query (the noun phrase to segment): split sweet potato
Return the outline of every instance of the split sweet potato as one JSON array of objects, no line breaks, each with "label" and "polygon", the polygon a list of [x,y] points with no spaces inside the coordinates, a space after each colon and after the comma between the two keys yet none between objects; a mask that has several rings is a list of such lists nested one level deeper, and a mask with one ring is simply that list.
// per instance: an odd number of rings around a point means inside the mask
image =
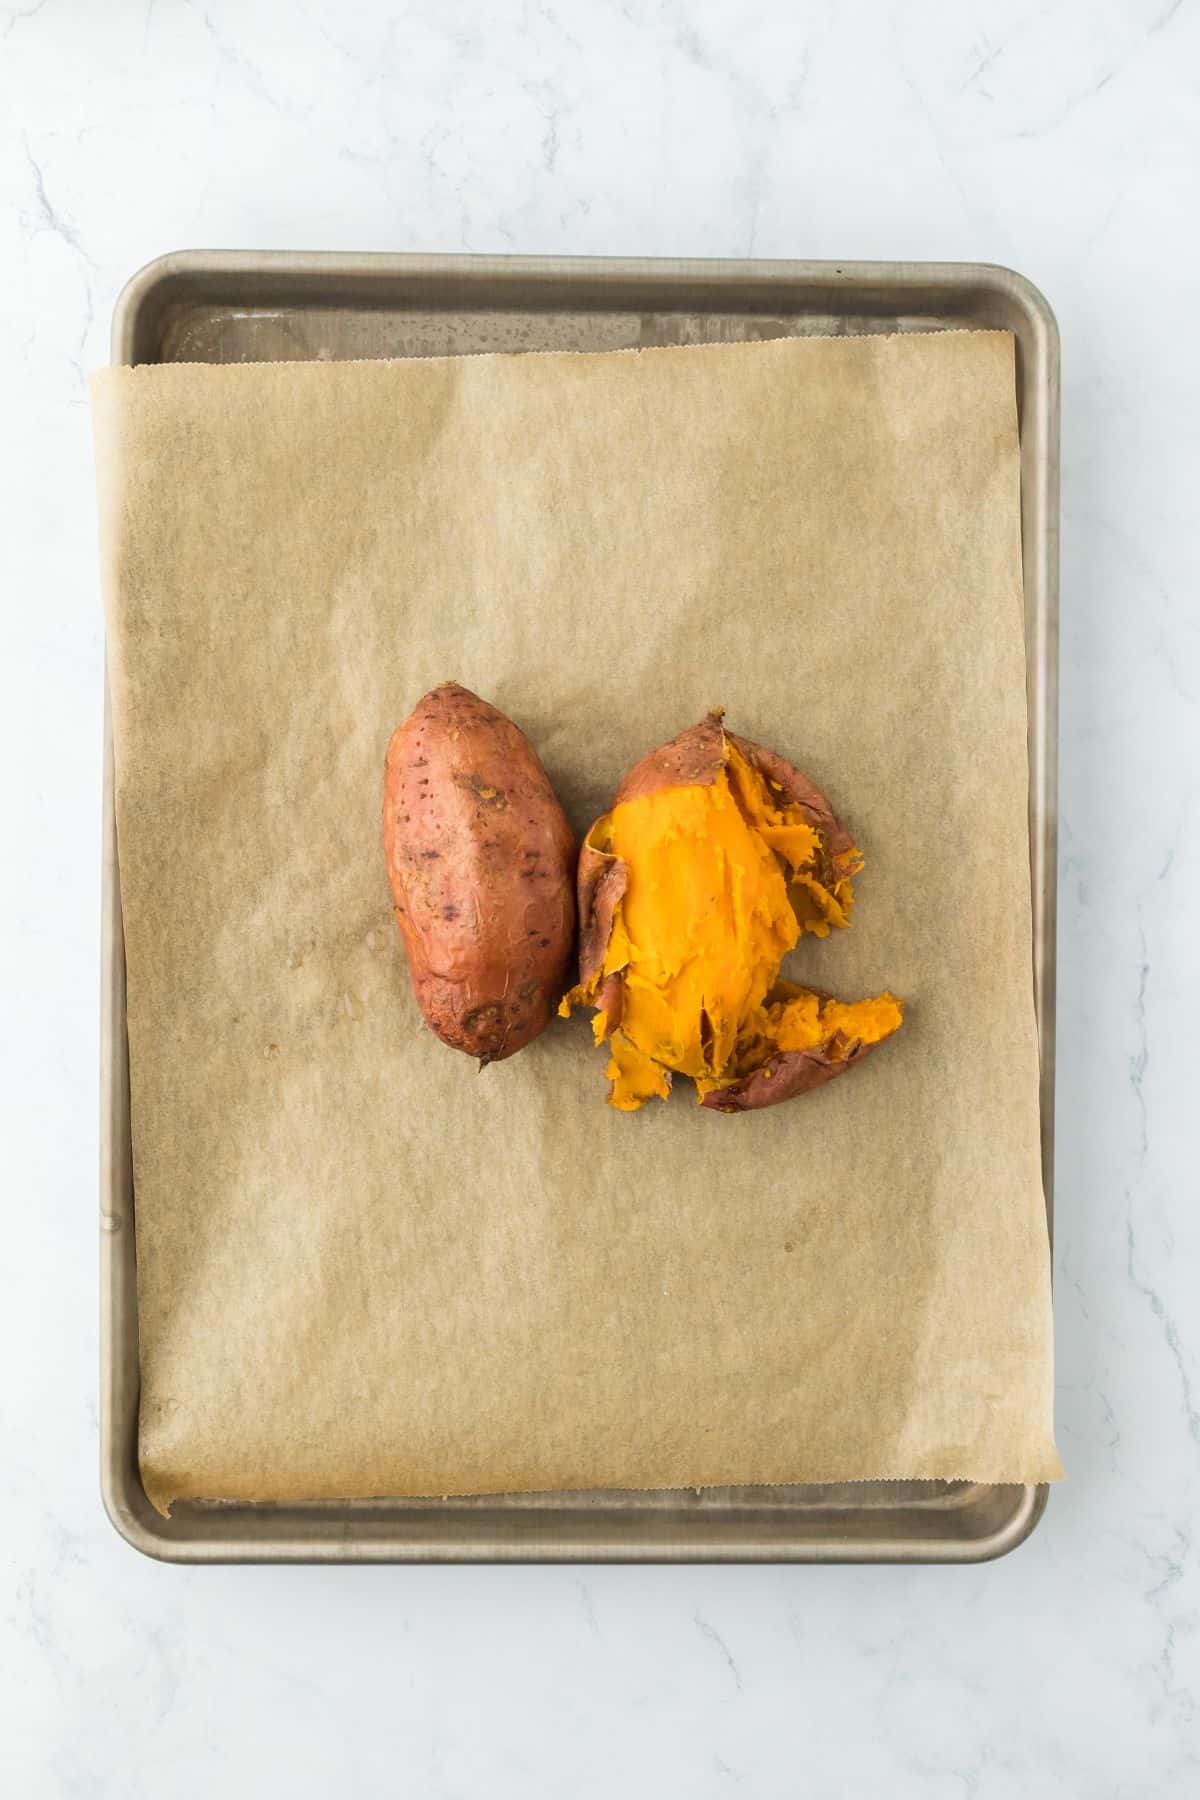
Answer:
[{"label": "split sweet potato", "polygon": [[806,931],[822,936],[849,923],[861,855],[823,793],[784,758],[725,730],[718,710],[640,762],[623,781],[613,806],[588,832],[579,861],[580,980],[559,1009],[565,1014],[584,1002],[595,1007],[594,1036],[609,1047],[610,1105],[636,1111],[650,1096],[667,1097],[674,1073],[691,1076],[702,1105],[723,1112],[754,1110],[796,1096],[854,1067],[901,1024],[902,1006],[889,993],[850,1006],[779,981],[780,961]]},{"label": "split sweet potato", "polygon": [[575,841],[543,766],[523,732],[497,709],[456,683],[445,683],[426,694],[391,739],[386,758],[383,818],[385,852],[398,924],[404,939],[413,987],[424,1018],[443,1043],[478,1058],[482,1066],[509,1057],[533,1040],[546,1027],[562,989],[575,932]]}]

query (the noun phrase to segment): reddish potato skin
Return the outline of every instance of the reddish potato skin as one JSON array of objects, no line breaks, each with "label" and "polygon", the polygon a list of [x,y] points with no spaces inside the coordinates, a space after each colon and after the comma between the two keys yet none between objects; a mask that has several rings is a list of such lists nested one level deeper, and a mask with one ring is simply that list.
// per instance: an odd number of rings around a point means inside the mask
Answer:
[{"label": "reddish potato skin", "polygon": [[385,764],[383,819],[384,847],[397,921],[405,943],[414,991],[427,1024],[444,1043],[488,1063],[508,1058],[533,1040],[546,1027],[561,991],[575,931],[575,840],[541,763],[525,735],[499,710],[454,682],[429,691],[391,738]]},{"label": "reddish potato skin", "polygon": [[797,805],[822,839],[828,858],[842,857],[854,851],[853,841],[848,830],[837,817],[824,793],[789,761],[777,753],[731,733],[727,739],[759,773],[776,786],[785,801]]},{"label": "reddish potato skin", "polygon": [[735,746],[745,760],[775,786],[784,800],[799,806],[824,843],[831,858],[848,853],[854,848],[848,831],[835,814],[827,798],[815,784],[783,756],[724,729],[722,709],[717,708],[665,745],[651,752],[630,770],[621,783],[613,804],[646,797],[666,788],[709,785],[717,779],[727,760],[729,744]]},{"label": "reddish potato skin", "polygon": [[838,1033],[828,1044],[804,1051],[779,1052],[751,1074],[703,1097],[701,1106],[726,1114],[758,1110],[807,1093],[857,1066],[877,1045],[848,1040]]},{"label": "reddish potato skin", "polygon": [[597,849],[585,840],[579,856],[577,886],[580,927],[579,965],[581,982],[590,982],[602,965],[612,930],[615,911],[627,887],[627,869],[625,863],[611,854]]},{"label": "reddish potato skin", "polygon": [[727,754],[722,709],[714,709],[696,725],[688,728],[666,744],[649,753],[628,772],[620,784],[613,805],[648,797],[664,789],[713,785],[725,765]]}]

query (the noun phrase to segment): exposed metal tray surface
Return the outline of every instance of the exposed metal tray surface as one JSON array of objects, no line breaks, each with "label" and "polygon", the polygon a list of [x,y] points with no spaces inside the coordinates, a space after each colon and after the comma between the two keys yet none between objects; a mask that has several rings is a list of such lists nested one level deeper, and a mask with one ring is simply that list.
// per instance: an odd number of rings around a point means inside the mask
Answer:
[{"label": "exposed metal tray surface", "polygon": [[[1054,316],[1037,289],[1012,271],[985,265],[558,259],[296,253],[188,252],[163,257],[134,276],[117,302],[112,333],[113,363],[339,360],[546,349],[597,349],[814,335],[999,327],[1015,333],[1021,448],[1021,497],[1029,708],[1032,967],[1041,1052],[1042,1157],[1048,1210],[1053,1171],[1057,695],[1059,351]],[[164,1520],[146,1498],[137,1467],[138,1343],[124,959],[110,733],[106,708],[103,840],[101,1214],[101,1453],[104,1502],[119,1532],[149,1555],[176,1561],[775,1561],[972,1562],[1003,1554],[1024,1541],[1045,1508],[1046,1488],[947,1482],[905,1482],[286,1504],[178,1503]]]}]

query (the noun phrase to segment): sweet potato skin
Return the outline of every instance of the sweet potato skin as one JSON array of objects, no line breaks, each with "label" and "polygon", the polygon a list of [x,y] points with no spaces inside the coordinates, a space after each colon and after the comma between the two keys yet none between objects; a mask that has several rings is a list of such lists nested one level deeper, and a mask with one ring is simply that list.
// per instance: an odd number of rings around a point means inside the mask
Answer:
[{"label": "sweet potato skin", "polygon": [[613,804],[646,797],[666,788],[714,783],[725,765],[728,745],[733,745],[751,766],[767,779],[785,801],[797,805],[823,841],[830,857],[846,856],[854,850],[851,834],[834,813],[828,799],[814,783],[782,755],[723,729],[723,711],[716,708],[696,724],[642,759],[622,780]]},{"label": "sweet potato skin", "polygon": [[799,807],[811,826],[819,833],[830,858],[846,857],[855,852],[850,832],[834,813],[828,799],[814,783],[783,756],[730,732],[727,739],[755,769],[776,788],[784,800]]},{"label": "sweet potato skin", "polygon": [[602,966],[611,933],[616,909],[625,892],[627,881],[627,867],[622,860],[585,840],[579,859],[577,884],[580,930],[579,959],[580,979],[589,982]]},{"label": "sweet potato skin", "polygon": [[779,1052],[752,1073],[704,1096],[699,1103],[705,1107],[726,1114],[758,1110],[807,1093],[853,1068],[878,1045],[848,1040],[838,1034],[828,1044],[808,1050]]},{"label": "sweet potato skin", "polygon": [[392,736],[385,763],[383,819],[384,847],[397,921],[405,943],[414,993],[427,1024],[443,1042],[487,1064],[512,1056],[545,1029],[561,991],[575,936],[575,840],[536,751],[515,724],[494,707],[457,683],[446,683],[428,692]]},{"label": "sweet potato skin", "polygon": [[691,786],[708,786],[717,780],[726,760],[726,735],[723,728],[721,709],[714,709],[695,725],[686,729],[669,742],[650,752],[629,771],[621,782],[612,807],[628,801],[647,797],[664,789]]}]

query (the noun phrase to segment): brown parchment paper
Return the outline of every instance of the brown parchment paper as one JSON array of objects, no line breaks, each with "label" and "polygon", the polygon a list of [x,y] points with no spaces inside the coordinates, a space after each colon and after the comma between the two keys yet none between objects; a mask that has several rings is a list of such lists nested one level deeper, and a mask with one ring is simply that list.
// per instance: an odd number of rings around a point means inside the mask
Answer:
[{"label": "brown parchment paper", "polygon": [[[1048,1249],[1039,1171],[1037,1057],[1031,995],[1026,741],[1013,346],[1006,333],[962,333],[658,350],[331,365],[171,366],[101,372],[94,384],[128,986],[142,1385],[140,1456],[150,1497],[320,1497],[918,1477],[1054,1479]],[[825,787],[867,855],[853,928],[797,953],[796,971],[848,1000],[889,987],[909,1001],[902,1034],[841,1083],[768,1112],[728,1118],[695,1107],[689,1086],[632,1118],[605,1108],[603,1062],[582,1016],[482,1074],[421,1027],[393,922],[380,842],[380,773],[389,732],[428,686],[452,677],[488,696],[530,733],[581,832],[633,760],[722,702],[732,728],[781,751]]]}]

